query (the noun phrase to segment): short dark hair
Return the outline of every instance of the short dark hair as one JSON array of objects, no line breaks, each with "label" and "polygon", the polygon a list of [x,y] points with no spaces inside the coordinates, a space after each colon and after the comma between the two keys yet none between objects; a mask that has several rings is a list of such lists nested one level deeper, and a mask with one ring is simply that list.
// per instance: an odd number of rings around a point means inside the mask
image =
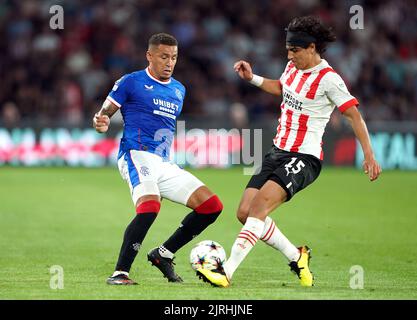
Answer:
[{"label": "short dark hair", "polygon": [[294,32],[304,32],[312,36],[316,39],[315,43],[316,51],[320,54],[324,53],[326,49],[328,42],[332,42],[336,40],[336,37],[331,27],[326,27],[318,17],[312,16],[295,17],[288,25],[287,30]]},{"label": "short dark hair", "polygon": [[148,45],[149,47],[153,45],[154,46],[163,45],[174,46],[178,46],[178,42],[175,37],[169,34],[165,33],[159,33],[151,36],[148,42]]}]

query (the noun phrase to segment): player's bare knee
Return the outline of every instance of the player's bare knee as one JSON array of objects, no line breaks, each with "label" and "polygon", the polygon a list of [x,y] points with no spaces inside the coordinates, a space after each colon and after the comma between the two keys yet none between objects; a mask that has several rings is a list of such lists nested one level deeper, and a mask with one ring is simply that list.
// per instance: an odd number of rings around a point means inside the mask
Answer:
[{"label": "player's bare knee", "polygon": [[247,218],[249,214],[249,207],[241,206],[240,206],[237,211],[236,215],[238,220],[243,224],[245,224]]},{"label": "player's bare knee", "polygon": [[201,206],[211,198],[215,195],[214,194],[207,186],[203,185],[199,187],[189,196],[189,197],[186,203],[186,206],[194,210],[199,207]]},{"label": "player's bare knee", "polygon": [[251,217],[257,218],[261,220],[265,220],[265,219],[269,214],[271,210],[270,209],[271,199],[268,197],[264,195],[257,195],[251,203],[248,212],[248,216]]}]

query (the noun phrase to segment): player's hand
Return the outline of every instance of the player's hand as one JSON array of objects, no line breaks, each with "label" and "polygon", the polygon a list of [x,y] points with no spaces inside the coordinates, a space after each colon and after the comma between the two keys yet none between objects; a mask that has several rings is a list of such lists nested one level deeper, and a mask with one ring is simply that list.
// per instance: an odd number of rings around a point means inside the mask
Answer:
[{"label": "player's hand", "polygon": [[110,118],[106,115],[101,115],[97,113],[96,113],[93,119],[93,126],[96,130],[97,132],[102,133],[107,132],[108,129],[110,124]]},{"label": "player's hand", "polygon": [[253,78],[253,74],[251,66],[248,62],[241,60],[234,64],[234,69],[243,80],[249,81]]},{"label": "player's hand", "polygon": [[363,161],[363,165],[364,173],[367,174],[371,182],[377,179],[380,174],[381,174],[382,170],[380,166],[377,161],[373,158],[369,158],[371,159],[366,159]]}]

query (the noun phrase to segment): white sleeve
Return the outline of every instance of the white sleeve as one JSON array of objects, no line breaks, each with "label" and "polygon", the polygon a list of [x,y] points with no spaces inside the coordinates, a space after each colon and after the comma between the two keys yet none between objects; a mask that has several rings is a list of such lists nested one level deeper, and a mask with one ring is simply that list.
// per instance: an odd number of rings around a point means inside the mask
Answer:
[{"label": "white sleeve", "polygon": [[283,73],[281,75],[279,81],[281,83],[281,87],[282,85],[284,76],[285,76],[294,65],[291,61],[289,61],[286,66]]},{"label": "white sleeve", "polygon": [[325,93],[329,99],[333,102],[342,113],[349,108],[353,106],[358,106],[359,104],[358,100],[353,96],[350,93],[347,88],[345,83],[341,77],[337,73],[333,72],[328,72],[323,80],[325,80]]}]

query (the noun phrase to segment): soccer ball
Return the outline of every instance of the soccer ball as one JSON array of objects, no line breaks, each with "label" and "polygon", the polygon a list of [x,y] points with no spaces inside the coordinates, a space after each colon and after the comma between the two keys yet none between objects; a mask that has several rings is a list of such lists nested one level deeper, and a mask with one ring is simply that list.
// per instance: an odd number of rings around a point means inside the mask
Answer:
[{"label": "soccer ball", "polygon": [[198,268],[202,268],[210,270],[218,268],[219,264],[221,265],[225,262],[226,258],[226,254],[224,248],[218,243],[214,241],[210,240],[205,240],[196,244],[192,249],[190,253],[190,262],[192,269],[197,270]]}]

